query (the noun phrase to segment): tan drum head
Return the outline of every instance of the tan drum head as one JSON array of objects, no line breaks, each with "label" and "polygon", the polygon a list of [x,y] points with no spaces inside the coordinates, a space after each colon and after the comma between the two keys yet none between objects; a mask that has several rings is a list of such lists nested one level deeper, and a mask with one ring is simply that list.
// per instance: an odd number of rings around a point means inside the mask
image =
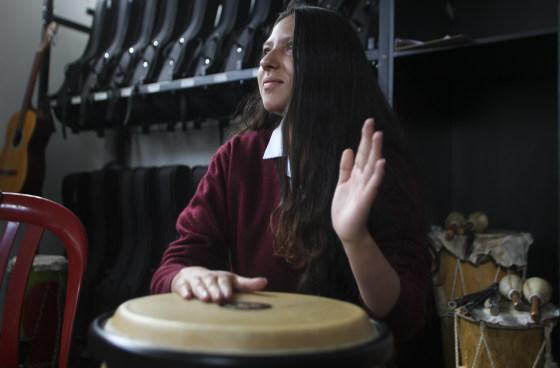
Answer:
[{"label": "tan drum head", "polygon": [[105,332],[154,348],[161,348],[189,352],[252,355],[327,351],[347,348],[373,341],[379,334],[363,309],[353,304],[327,298],[297,294],[267,292],[236,294],[231,304],[222,306],[193,300],[184,300],[174,294],[161,294],[134,299],[122,304],[105,325]]}]

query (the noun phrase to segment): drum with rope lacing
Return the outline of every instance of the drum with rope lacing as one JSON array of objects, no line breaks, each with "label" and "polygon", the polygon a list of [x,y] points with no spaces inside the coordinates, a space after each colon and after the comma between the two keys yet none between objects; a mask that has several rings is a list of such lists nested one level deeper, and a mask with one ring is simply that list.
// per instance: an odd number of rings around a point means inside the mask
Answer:
[{"label": "drum with rope lacing", "polygon": [[496,315],[491,314],[486,308],[475,308],[466,313],[461,309],[456,309],[454,317],[455,367],[484,368],[497,368],[501,367],[516,368],[546,368],[557,367],[551,352],[551,333],[560,314],[560,310],[550,303],[542,307],[542,319],[537,322],[531,320],[529,306],[525,305],[519,310],[515,310],[507,300],[500,300],[500,313]]},{"label": "drum with rope lacing", "polygon": [[446,235],[446,231],[438,226],[433,226],[429,234],[431,242],[438,253],[437,269],[434,275],[434,283],[436,303],[440,320],[445,368],[455,367],[455,356],[454,352],[456,348],[453,337],[454,311],[449,306],[450,301],[472,293],[478,292],[500,281],[506,274],[513,273],[525,277],[527,262],[527,255],[533,240],[531,234],[508,231],[491,231],[476,234],[470,239],[466,236],[456,236],[450,239]]}]

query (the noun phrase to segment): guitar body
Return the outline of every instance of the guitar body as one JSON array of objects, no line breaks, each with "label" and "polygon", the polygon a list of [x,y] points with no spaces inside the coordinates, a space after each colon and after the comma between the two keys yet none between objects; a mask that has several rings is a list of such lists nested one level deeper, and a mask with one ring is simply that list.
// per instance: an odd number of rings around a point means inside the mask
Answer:
[{"label": "guitar body", "polygon": [[8,124],[6,131],[5,143],[0,156],[0,191],[13,192],[21,192],[31,194],[39,194],[43,183],[45,164],[45,149],[52,130],[50,125],[44,122],[38,123],[36,113],[31,110],[26,110],[22,125],[21,133],[19,135],[17,128],[21,112],[17,112],[13,114]]}]

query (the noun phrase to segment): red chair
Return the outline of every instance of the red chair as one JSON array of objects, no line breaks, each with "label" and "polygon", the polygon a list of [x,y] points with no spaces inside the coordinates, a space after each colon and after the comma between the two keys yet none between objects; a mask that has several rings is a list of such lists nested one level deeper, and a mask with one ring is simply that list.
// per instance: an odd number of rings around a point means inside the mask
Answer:
[{"label": "red chair", "polygon": [[[0,193],[0,221],[6,221],[4,232],[0,237],[0,285],[2,284],[11,251],[15,243],[19,243],[19,249],[17,253],[17,260],[9,278],[5,296],[0,333],[0,366],[7,368],[17,368],[19,364],[19,336],[23,304],[28,279],[36,252],[43,233],[47,230],[56,236],[63,244],[67,253],[68,265],[66,291],[62,327],[60,335],[59,368],[63,368],[67,366],[69,352],[73,326],[81,283],[85,267],[87,254],[87,240],[85,231],[80,221],[70,210],[59,204],[50,200],[34,196],[16,193]],[[16,237],[19,228],[21,233]]]}]

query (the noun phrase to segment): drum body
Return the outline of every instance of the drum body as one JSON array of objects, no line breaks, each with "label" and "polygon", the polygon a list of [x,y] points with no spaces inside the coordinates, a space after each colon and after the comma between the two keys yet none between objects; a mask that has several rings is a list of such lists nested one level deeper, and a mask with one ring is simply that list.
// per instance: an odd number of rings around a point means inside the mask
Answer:
[{"label": "drum body", "polygon": [[506,269],[498,267],[493,261],[489,260],[478,265],[473,265],[472,263],[460,260],[445,250],[441,250],[438,255],[439,259],[439,268],[435,283],[436,287],[436,295],[442,336],[444,360],[446,368],[455,367],[455,348],[453,334],[453,311],[448,306],[449,301],[484,289],[498,281],[507,273]]},{"label": "drum body", "polygon": [[236,294],[232,302],[222,306],[193,300],[187,301],[173,294],[163,294],[134,299],[122,304],[112,316],[102,316],[96,319],[90,328],[89,339],[89,348],[100,361],[105,361],[108,367],[252,367],[380,367],[391,358],[393,350],[393,338],[386,326],[368,319],[364,311],[355,305],[326,298],[284,293],[259,292],[247,294]]},{"label": "drum body", "polygon": [[458,325],[459,351],[462,366],[473,368],[509,367],[508,368],[544,367],[545,357],[543,343],[545,338],[544,325],[532,325],[513,327],[507,327],[478,321],[458,314]]}]

